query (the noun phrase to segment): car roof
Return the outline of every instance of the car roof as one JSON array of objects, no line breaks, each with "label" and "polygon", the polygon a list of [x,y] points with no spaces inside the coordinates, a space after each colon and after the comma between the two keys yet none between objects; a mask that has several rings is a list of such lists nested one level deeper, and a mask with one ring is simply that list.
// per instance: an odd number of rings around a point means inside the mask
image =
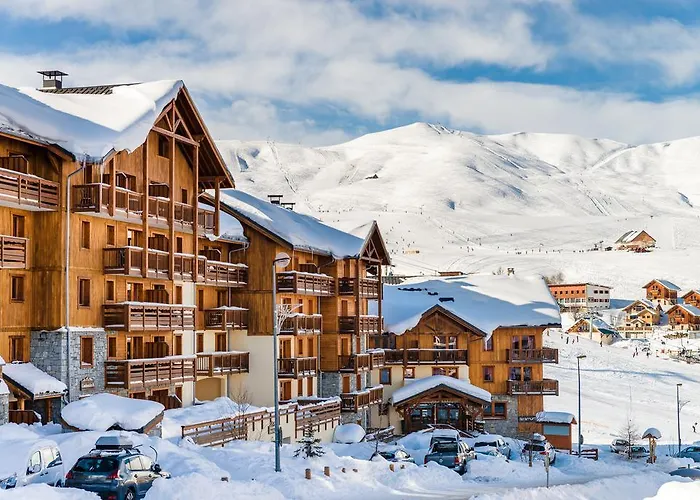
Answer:
[{"label": "car roof", "polygon": [[36,440],[28,439],[14,440],[2,441],[3,449],[12,450],[11,453],[0,453],[0,479],[4,478],[23,470],[26,465],[25,460],[35,451],[45,448],[55,448],[60,449],[55,441],[48,439],[40,439]]}]

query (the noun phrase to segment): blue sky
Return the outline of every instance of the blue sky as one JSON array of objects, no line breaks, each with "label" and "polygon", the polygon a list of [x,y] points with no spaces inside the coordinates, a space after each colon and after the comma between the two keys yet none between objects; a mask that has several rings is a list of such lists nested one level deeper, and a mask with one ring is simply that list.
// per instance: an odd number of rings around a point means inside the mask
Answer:
[{"label": "blue sky", "polygon": [[3,28],[0,32],[0,82],[11,86],[38,85],[37,69],[61,69],[70,74],[67,84],[78,85],[171,78],[185,80],[215,136],[224,139],[270,139],[314,145],[337,143],[365,133],[418,121],[438,122],[456,128],[489,134],[522,131],[571,133],[641,144],[700,134],[700,11],[697,0],[256,0],[172,0],[166,3],[156,0],[0,0]]}]

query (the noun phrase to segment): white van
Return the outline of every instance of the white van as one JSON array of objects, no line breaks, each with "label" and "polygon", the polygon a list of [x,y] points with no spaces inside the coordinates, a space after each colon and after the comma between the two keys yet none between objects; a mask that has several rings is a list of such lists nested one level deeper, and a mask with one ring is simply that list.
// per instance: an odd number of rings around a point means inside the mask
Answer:
[{"label": "white van", "polygon": [[0,454],[0,489],[8,489],[33,484],[43,483],[55,486],[61,486],[64,479],[64,470],[62,458],[57,444],[49,439],[36,440],[2,441],[3,450]]}]

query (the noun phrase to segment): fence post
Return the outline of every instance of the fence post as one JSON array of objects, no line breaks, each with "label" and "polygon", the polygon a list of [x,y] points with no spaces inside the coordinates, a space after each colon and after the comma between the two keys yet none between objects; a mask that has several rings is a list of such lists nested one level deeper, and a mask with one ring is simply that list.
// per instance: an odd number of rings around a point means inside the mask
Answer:
[{"label": "fence post", "polygon": [[312,479],[311,478],[311,470],[312,469],[309,468],[305,469],[305,478],[308,480]]},{"label": "fence post", "polygon": [[332,476],[331,475],[330,471],[330,467],[329,466],[325,466],[324,469],[324,475],[328,477]]},{"label": "fence post", "polygon": [[389,466],[390,471],[393,472],[395,471],[395,468],[393,463],[390,463]]}]

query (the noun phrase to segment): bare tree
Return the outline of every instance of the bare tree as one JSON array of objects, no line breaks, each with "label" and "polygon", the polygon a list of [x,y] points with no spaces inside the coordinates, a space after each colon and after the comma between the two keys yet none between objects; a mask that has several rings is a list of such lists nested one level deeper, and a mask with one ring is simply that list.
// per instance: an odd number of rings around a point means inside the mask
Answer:
[{"label": "bare tree", "polygon": [[544,281],[549,285],[550,284],[558,284],[563,283],[565,278],[563,272],[559,271],[555,273],[550,275],[543,276]]},{"label": "bare tree", "polygon": [[633,420],[631,416],[629,416],[626,421],[618,431],[617,436],[627,441],[628,445],[627,450],[628,459],[631,459],[632,450],[632,446],[640,439],[641,439],[641,435],[638,427]]},{"label": "bare tree", "polygon": [[276,304],[276,310],[277,328],[279,332],[282,328],[284,321],[296,315],[296,310],[302,307],[301,303],[296,305],[289,304]]},{"label": "bare tree", "polygon": [[237,387],[232,391],[230,393],[230,401],[236,405],[231,405],[233,411],[242,414],[246,414],[252,405],[252,400],[253,394],[240,382]]}]

